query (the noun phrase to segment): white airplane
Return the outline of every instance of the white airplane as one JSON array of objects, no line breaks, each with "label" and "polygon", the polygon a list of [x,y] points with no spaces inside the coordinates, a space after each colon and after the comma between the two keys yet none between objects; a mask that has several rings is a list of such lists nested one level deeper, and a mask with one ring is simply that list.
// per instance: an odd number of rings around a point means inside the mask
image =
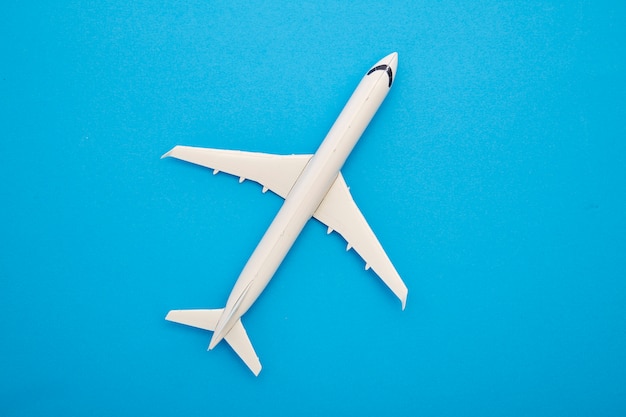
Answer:
[{"label": "white airplane", "polygon": [[408,290],[355,203],[340,171],[350,153],[387,95],[396,73],[398,56],[395,52],[378,61],[364,76],[317,151],[314,155],[282,155],[180,146],[176,146],[162,157],[172,157],[213,169],[213,173],[223,172],[239,177],[239,182],[249,179],[262,184],[264,193],[269,190],[284,198],[284,203],[243,269],[224,307],[220,309],[172,310],[165,316],[167,320],[215,332],[207,349],[212,349],[224,338],[256,376],[261,370],[261,365],[241,321],[242,317],[262,293],[309,219],[313,217],[328,227],[328,232],[337,231],[347,242],[347,250],[353,247],[366,263],[365,270],[372,269],[401,301],[404,310]]}]

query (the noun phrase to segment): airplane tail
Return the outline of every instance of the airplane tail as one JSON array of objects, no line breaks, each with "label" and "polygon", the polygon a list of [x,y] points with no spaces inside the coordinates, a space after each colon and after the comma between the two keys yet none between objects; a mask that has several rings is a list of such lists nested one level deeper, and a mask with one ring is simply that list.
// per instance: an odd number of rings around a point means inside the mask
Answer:
[{"label": "airplane tail", "polygon": [[[260,372],[262,367],[240,319],[239,319],[224,338],[231,347],[257,377]],[[166,320],[210,331],[214,331],[218,321],[223,312],[223,309],[197,309],[195,310],[172,310],[166,315]]]}]

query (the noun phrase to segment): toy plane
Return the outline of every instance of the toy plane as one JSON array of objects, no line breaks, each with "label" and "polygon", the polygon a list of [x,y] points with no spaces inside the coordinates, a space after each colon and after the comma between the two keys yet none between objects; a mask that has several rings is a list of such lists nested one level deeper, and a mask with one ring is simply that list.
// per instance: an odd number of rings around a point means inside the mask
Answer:
[{"label": "toy plane", "polygon": [[353,248],[365,261],[367,270],[371,268],[400,300],[404,310],[408,290],[354,201],[340,171],[346,160],[391,88],[397,68],[398,56],[395,52],[378,61],[364,76],[314,155],[282,155],[180,146],[176,146],[164,155],[213,169],[213,173],[223,172],[239,177],[239,183],[247,179],[260,183],[265,193],[267,189],[284,198],[284,203],[244,267],[224,307],[219,309],[173,310],[166,315],[166,320],[213,331],[208,350],[213,349],[223,338],[256,376],[261,370],[261,364],[242,324],[241,319],[266,287],[309,219],[313,217],[328,227],[328,232],[337,231],[347,242],[347,250]]}]

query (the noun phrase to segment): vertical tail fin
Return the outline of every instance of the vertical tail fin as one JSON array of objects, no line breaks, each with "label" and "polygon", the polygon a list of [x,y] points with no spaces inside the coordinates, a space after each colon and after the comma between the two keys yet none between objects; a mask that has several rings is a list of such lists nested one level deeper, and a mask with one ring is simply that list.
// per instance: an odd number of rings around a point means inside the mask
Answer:
[{"label": "vertical tail fin", "polygon": [[[262,367],[240,319],[239,319],[225,337],[226,341],[256,376],[260,373]],[[210,331],[214,331],[218,321],[224,309],[215,309],[211,310],[203,309],[197,310],[172,310],[166,315],[166,320]]]}]

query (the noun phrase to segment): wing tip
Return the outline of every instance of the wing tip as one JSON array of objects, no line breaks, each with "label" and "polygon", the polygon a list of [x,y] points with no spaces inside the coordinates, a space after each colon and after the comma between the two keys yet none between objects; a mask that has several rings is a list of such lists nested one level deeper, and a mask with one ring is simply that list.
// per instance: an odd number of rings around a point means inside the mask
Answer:
[{"label": "wing tip", "polygon": [[176,145],[171,149],[160,157],[160,159],[163,159],[169,157],[178,157],[174,154],[179,150],[183,150],[180,148],[184,148],[184,146],[178,145]]},{"label": "wing tip", "polygon": [[161,156],[160,159],[164,159],[165,158],[170,157],[175,148],[175,147],[173,148]]},{"label": "wing tip", "polygon": [[405,286],[403,293],[399,296],[402,305],[401,307],[403,312],[405,310],[407,301],[408,294],[408,290]]}]

